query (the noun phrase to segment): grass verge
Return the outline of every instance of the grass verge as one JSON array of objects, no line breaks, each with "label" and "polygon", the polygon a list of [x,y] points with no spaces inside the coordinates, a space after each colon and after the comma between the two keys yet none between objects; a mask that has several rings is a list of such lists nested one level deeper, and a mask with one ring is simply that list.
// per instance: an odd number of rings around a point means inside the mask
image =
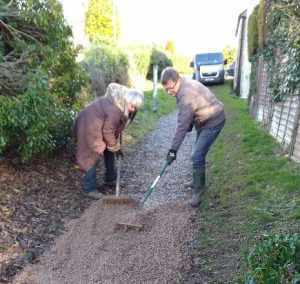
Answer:
[{"label": "grass verge", "polygon": [[195,261],[199,269],[202,283],[244,283],[246,271],[244,258],[247,251],[267,235],[280,232],[293,233],[299,232],[300,216],[300,165],[295,163],[284,156],[274,138],[270,136],[260,123],[250,117],[247,105],[247,101],[231,96],[230,82],[228,80],[224,86],[212,87],[212,90],[225,105],[227,116],[227,122],[222,132],[210,151],[208,156],[209,164],[207,171],[209,189],[197,218],[198,229],[197,238],[198,253]]}]

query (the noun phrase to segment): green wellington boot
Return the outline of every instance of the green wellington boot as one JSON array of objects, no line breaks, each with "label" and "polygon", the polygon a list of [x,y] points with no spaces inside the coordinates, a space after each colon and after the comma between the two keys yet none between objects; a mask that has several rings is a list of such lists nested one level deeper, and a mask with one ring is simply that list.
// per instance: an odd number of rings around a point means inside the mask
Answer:
[{"label": "green wellington boot", "polygon": [[203,195],[204,195],[206,191],[205,180],[205,171],[197,169],[193,169],[193,187],[194,193],[191,200],[187,203],[191,206],[194,207],[196,207],[201,203]]}]

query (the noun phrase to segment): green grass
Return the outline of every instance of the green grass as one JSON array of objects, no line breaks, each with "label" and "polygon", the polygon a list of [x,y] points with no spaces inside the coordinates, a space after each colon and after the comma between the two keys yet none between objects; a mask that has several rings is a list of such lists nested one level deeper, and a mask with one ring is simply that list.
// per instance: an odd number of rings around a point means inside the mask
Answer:
[{"label": "green grass", "polygon": [[[250,248],[263,234],[282,232],[299,232],[300,208],[300,166],[283,156],[277,143],[260,124],[249,116],[247,101],[231,96],[230,82],[228,81],[223,85],[210,88],[225,105],[227,116],[227,122],[221,134],[207,156],[211,165],[207,168],[209,188],[198,217],[199,232],[197,236],[199,251],[198,259],[204,258],[213,265],[214,269],[223,271],[223,267],[228,262],[233,262],[232,257],[229,261],[224,255],[229,254],[230,250],[235,250],[234,266],[221,274],[213,274],[207,279],[208,283],[234,283],[243,282],[245,269],[243,258],[246,250]],[[208,269],[199,265],[200,271]]]},{"label": "green grass", "polygon": [[[224,85],[211,88],[218,98],[224,103],[227,115],[227,122],[219,137],[208,154],[209,165],[207,169],[207,178],[209,186],[206,197],[201,206],[201,211],[197,216],[197,223],[198,232],[195,237],[198,248],[194,263],[198,266],[203,283],[244,283],[246,275],[245,258],[245,253],[266,235],[282,232],[292,233],[299,232],[300,216],[300,165],[293,162],[284,156],[283,152],[274,138],[269,135],[259,122],[250,117],[246,100],[241,99],[231,96],[230,81],[226,81]],[[129,146],[139,143],[150,132],[155,129],[159,117],[176,109],[176,101],[160,88],[158,92],[158,110],[154,113],[152,109],[152,83],[148,81],[144,92],[145,96],[145,103],[143,109],[139,111],[135,120],[125,131],[125,140]],[[187,279],[183,278],[180,283],[188,283]]]}]

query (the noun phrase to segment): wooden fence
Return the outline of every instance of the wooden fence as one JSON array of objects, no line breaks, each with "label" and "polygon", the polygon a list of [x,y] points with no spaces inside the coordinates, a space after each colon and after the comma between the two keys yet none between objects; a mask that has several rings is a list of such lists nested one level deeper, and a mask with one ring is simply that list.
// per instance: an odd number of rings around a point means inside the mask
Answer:
[{"label": "wooden fence", "polygon": [[276,103],[272,102],[268,93],[268,75],[267,64],[262,57],[259,59],[256,80],[256,88],[257,90],[256,95],[251,98],[250,109],[252,116],[263,123],[268,129],[270,134],[283,146],[288,150],[289,157],[296,161],[300,162],[300,103],[299,94],[293,93],[286,97],[283,101]]}]

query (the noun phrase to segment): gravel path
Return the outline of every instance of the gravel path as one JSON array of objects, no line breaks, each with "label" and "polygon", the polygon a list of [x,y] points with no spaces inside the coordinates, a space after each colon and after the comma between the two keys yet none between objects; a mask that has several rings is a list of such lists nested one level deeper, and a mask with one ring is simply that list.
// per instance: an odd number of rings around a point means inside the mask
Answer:
[{"label": "gravel path", "polygon": [[[190,154],[193,142],[193,133],[189,133],[179,151],[177,160],[165,172],[157,184],[155,190],[146,202],[143,210],[136,213],[130,206],[113,206],[104,204],[100,201],[94,201],[79,219],[73,220],[67,225],[65,233],[58,238],[51,251],[45,254],[38,263],[27,267],[13,282],[17,284],[34,283],[48,284],[79,283],[177,283],[190,271],[192,263],[190,253],[192,242],[192,225],[191,216],[195,213],[185,202],[190,198],[191,190],[184,185],[191,180],[191,169]],[[129,151],[125,152],[122,165],[121,180],[126,184],[121,187],[121,191],[140,200],[144,193],[153,182],[163,163],[176,126],[176,113],[162,117],[156,130],[146,137],[142,144]],[[140,232],[119,230],[115,230],[115,224],[121,221],[131,221],[140,223],[144,225],[144,229]]]}]

